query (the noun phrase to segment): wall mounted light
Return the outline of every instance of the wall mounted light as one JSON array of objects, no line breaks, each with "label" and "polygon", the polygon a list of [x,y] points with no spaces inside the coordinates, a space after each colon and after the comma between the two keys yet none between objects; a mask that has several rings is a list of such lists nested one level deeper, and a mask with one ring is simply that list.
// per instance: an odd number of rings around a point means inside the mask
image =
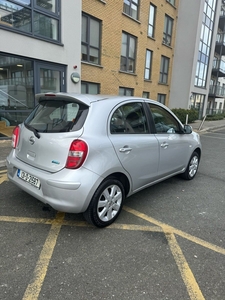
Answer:
[{"label": "wall mounted light", "polygon": [[71,79],[73,83],[78,83],[80,81],[80,77],[79,73],[75,72],[74,71],[71,75]]}]

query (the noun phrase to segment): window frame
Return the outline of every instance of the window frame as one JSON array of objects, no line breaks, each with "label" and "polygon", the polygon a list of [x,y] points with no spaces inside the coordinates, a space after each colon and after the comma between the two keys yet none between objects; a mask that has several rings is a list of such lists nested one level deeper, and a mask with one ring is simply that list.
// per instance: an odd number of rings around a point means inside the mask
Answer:
[{"label": "window frame", "polygon": [[[139,20],[139,9],[140,5],[139,0],[133,1],[135,0],[124,0],[123,3],[123,13],[127,15],[136,20]],[[136,16],[135,18],[132,14],[133,9],[132,11],[132,6],[136,7]],[[128,11],[127,13],[126,7],[127,5]]]},{"label": "window frame", "polygon": [[91,84],[96,85],[97,89],[97,93],[95,94],[100,94],[100,84],[95,82],[81,81],[81,87],[82,85],[85,86],[86,92],[85,90],[85,94],[90,94],[89,92],[90,86]]},{"label": "window frame", "polygon": [[[6,0],[10,3],[14,4],[23,8],[30,12],[30,30],[28,31],[23,30],[19,28],[13,27],[0,23],[0,28],[10,31],[22,34],[23,35],[29,36],[34,38],[52,42],[52,43],[61,44],[61,13],[60,15],[61,7],[61,0],[55,0],[56,2],[56,7],[55,12],[49,11],[48,10],[41,7],[36,4],[36,1],[30,1],[30,5],[24,4],[18,1],[14,1]],[[50,37],[37,33],[35,33],[35,13],[40,15],[46,18],[49,18],[56,21],[57,34],[57,38],[53,39],[55,38]]]},{"label": "window frame", "polygon": [[[129,73],[134,74],[136,69],[136,61],[137,43],[137,37],[134,36],[128,33],[123,31],[122,34],[121,48],[120,63],[120,71]],[[125,48],[126,46],[126,56],[122,55],[123,49],[123,35],[126,36],[127,42]],[[130,53],[130,49],[131,39],[135,40],[134,41],[134,57],[131,57],[129,53]],[[133,70],[129,70],[130,66],[132,66],[132,65],[129,64],[130,61],[133,62]],[[125,63],[125,65],[122,64],[122,60],[124,59]],[[125,66],[125,69],[122,68],[122,66]]]},{"label": "window frame", "polygon": [[[86,31],[85,35],[86,41],[83,41],[81,36],[81,61],[83,62],[90,63],[96,65],[100,65],[101,63],[101,36],[102,32],[101,29],[102,21],[90,15],[83,12],[82,13],[82,33],[83,31],[83,18],[84,16],[87,20],[86,25],[87,23]],[[91,28],[91,24],[90,26],[91,20],[97,21],[99,25],[99,29],[98,36],[99,42],[97,47],[93,45],[92,46],[90,40],[91,38],[90,30]],[[98,62],[96,63],[90,59],[91,54],[90,56],[91,49],[97,50],[98,51],[98,55],[97,58]],[[83,46],[86,47],[87,51],[87,60],[83,59],[83,55],[82,48]]]},{"label": "window frame", "polygon": [[[148,26],[148,36],[152,38],[156,37],[155,36],[155,29],[156,13],[157,9],[156,6],[151,3],[150,2],[149,13]],[[151,14],[151,10],[153,13],[153,20],[150,20]],[[152,34],[150,34],[149,35],[150,31],[152,31]],[[151,28],[152,30],[149,29]]]},{"label": "window frame", "polygon": [[[145,80],[151,80],[152,72],[152,65],[153,51],[148,49],[146,49],[145,64],[144,79]],[[148,52],[150,56],[149,60],[149,64],[147,66],[147,56]],[[150,73],[148,74],[150,75],[146,76],[146,72]]]},{"label": "window frame", "polygon": [[[134,94],[134,89],[133,88],[125,87],[121,87],[120,85],[119,90],[119,95],[122,96],[133,96]],[[120,91],[122,91],[123,89],[123,93],[121,95]],[[131,94],[127,94],[127,92],[131,92]]]},{"label": "window frame", "polygon": [[166,94],[158,93],[157,96],[157,101],[160,103],[165,105],[166,101]]},{"label": "window frame", "polygon": [[163,39],[163,44],[169,46],[173,45],[172,44],[172,39],[173,27],[174,19],[169,16],[170,15],[165,14],[164,24]]},{"label": "window frame", "polygon": [[162,55],[161,58],[160,70],[159,83],[162,84],[167,84],[168,82],[169,70],[170,58],[167,57]]}]

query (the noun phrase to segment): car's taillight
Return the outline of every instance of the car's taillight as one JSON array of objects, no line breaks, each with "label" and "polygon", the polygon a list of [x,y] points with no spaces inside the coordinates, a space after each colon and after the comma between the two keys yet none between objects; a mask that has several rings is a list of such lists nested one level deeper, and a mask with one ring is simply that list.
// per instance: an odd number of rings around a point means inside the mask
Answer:
[{"label": "car's taillight", "polygon": [[88,146],[87,145],[84,141],[80,140],[74,140],[71,144],[69,151],[69,152],[66,165],[65,167],[71,169],[76,169],[80,167],[83,163],[87,155],[88,150]]},{"label": "car's taillight", "polygon": [[13,131],[12,136],[12,142],[11,144],[13,148],[16,148],[18,144],[19,140],[20,128],[19,126],[16,126]]}]

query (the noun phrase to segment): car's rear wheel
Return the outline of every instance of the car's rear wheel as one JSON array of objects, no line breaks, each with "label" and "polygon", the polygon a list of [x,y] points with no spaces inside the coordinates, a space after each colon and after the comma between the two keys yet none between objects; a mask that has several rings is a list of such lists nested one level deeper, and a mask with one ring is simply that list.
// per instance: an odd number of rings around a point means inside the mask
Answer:
[{"label": "car's rear wheel", "polygon": [[188,165],[184,173],[181,174],[184,179],[188,180],[192,180],[195,176],[197,173],[199,165],[199,155],[196,151],[194,152],[193,152],[188,164]]},{"label": "car's rear wheel", "polygon": [[121,212],[122,207],[125,196],[124,188],[121,182],[114,178],[109,178],[104,181],[101,184],[95,192],[89,205],[88,209],[84,212],[84,216],[87,221],[92,224],[98,227],[104,227],[109,225],[113,223]]}]

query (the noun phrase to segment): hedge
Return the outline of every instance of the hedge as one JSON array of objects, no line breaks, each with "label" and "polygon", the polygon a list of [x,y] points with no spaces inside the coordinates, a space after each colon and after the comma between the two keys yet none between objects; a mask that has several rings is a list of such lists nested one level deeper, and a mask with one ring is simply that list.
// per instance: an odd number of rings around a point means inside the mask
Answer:
[{"label": "hedge", "polygon": [[184,125],[186,122],[186,117],[188,114],[188,123],[192,123],[197,120],[198,120],[198,111],[197,111],[194,109],[184,109],[178,108],[180,109],[174,108],[176,109],[172,109],[172,111],[180,120]]}]

